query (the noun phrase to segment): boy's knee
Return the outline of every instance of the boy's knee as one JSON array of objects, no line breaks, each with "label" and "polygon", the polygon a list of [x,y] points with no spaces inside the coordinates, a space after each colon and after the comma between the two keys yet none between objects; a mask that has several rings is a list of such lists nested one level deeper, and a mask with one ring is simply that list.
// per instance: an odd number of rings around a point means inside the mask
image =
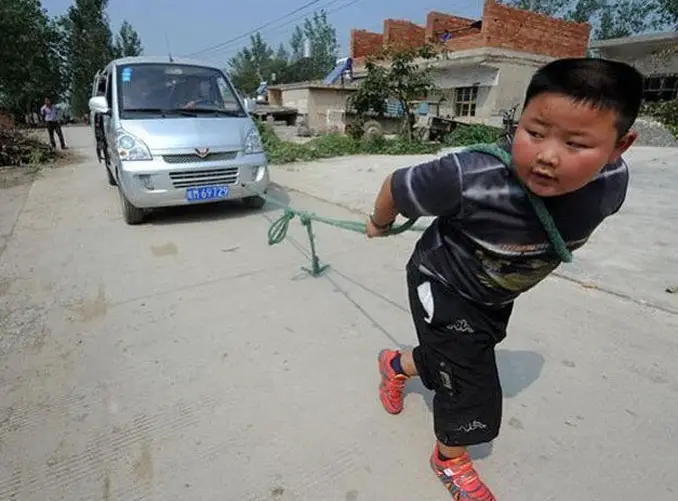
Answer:
[{"label": "boy's knee", "polygon": [[424,386],[428,389],[434,391],[444,391],[450,393],[454,393],[454,386],[452,383],[452,372],[447,361],[439,354],[426,345],[420,345],[413,349],[413,359],[419,376]]},{"label": "boy's knee", "polygon": [[464,446],[491,441],[499,434],[502,414],[502,392],[494,360],[479,359],[474,362],[468,360],[463,364],[456,364],[427,345],[416,347],[413,353],[416,366],[424,386],[435,393],[433,405],[435,434],[440,442],[449,446]]}]

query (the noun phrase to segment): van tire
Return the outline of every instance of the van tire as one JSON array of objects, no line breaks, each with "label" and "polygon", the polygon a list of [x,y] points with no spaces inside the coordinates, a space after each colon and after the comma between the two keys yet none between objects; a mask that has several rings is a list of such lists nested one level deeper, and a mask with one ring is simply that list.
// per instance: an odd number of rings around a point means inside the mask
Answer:
[{"label": "van tire", "polygon": [[259,209],[263,208],[266,202],[264,198],[257,196],[251,196],[253,197],[248,197],[243,200],[244,205],[248,208],[255,209]]},{"label": "van tire", "polygon": [[140,224],[144,221],[145,217],[145,211],[134,206],[126,199],[121,189],[118,187],[119,196],[120,200],[121,208],[124,220],[129,225],[136,225]]}]

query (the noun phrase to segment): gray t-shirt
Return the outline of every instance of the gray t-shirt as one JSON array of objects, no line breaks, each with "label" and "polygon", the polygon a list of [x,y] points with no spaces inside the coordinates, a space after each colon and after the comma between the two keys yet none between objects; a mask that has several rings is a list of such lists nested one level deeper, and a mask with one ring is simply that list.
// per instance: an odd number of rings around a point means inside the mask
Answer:
[{"label": "gray t-shirt", "polygon": [[[392,177],[391,189],[398,211],[407,218],[437,216],[416,245],[410,263],[443,284],[454,289],[467,298],[482,304],[497,305],[511,302],[519,295],[537,284],[562,263],[550,244],[548,237],[517,178],[500,160],[490,154],[475,152],[459,152],[426,163],[397,170]],[[560,196],[542,198],[570,251],[583,246],[602,221],[619,210],[626,197],[629,176],[627,164],[621,159],[614,164],[606,165],[590,183],[575,192]]]}]

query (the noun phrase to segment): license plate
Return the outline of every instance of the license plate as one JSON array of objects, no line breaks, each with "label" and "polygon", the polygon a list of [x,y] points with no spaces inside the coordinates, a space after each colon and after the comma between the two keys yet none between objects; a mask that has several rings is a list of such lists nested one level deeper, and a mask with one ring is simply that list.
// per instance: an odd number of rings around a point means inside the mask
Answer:
[{"label": "license plate", "polygon": [[186,200],[190,202],[224,199],[228,196],[228,185],[217,185],[213,186],[203,186],[186,189]]}]

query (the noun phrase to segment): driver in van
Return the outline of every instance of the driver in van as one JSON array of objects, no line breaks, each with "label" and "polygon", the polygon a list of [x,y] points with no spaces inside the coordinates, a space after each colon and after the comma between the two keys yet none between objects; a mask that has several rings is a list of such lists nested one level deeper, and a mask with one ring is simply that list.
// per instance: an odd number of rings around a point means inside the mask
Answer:
[{"label": "driver in van", "polygon": [[197,105],[209,105],[218,107],[219,103],[213,101],[210,96],[210,82],[207,80],[199,80],[198,82],[194,81],[192,87],[192,93],[194,97],[183,106],[183,108],[193,108]]}]

